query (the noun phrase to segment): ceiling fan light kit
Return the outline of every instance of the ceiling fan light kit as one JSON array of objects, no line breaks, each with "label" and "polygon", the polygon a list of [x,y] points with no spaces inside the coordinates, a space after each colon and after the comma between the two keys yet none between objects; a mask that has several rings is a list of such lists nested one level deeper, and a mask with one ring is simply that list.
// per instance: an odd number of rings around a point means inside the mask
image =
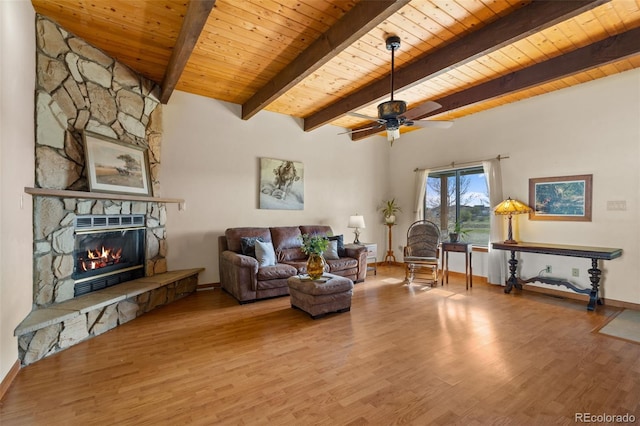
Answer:
[{"label": "ceiling fan light kit", "polygon": [[[407,105],[405,101],[399,100],[394,100],[394,83],[395,51],[401,46],[401,39],[397,36],[389,36],[386,40],[386,48],[391,51],[391,73],[390,77],[391,81],[390,100],[378,104],[378,118],[371,117],[357,113],[349,113],[349,115],[378,122],[375,124],[366,128],[354,129],[344,132],[350,134],[362,131],[385,127],[387,134],[387,139],[393,146],[393,141],[400,138],[400,127],[404,125],[408,127],[416,125],[420,126],[429,127],[446,128],[450,127],[451,123],[446,121],[410,120],[403,115],[407,110]],[[442,107],[440,104],[430,101],[431,112]],[[421,121],[420,125],[414,121]]]}]

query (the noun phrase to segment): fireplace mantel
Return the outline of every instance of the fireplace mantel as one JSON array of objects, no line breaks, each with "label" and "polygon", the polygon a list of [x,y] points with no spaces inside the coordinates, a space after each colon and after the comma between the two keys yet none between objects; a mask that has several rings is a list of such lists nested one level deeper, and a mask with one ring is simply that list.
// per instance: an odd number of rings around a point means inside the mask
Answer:
[{"label": "fireplace mantel", "polygon": [[174,203],[181,204],[185,202],[184,199],[159,197],[143,196],[125,194],[105,193],[81,191],[61,190],[57,189],[25,187],[25,193],[38,196],[47,196],[67,198],[90,199],[112,200],[127,201],[155,202],[162,203]]}]

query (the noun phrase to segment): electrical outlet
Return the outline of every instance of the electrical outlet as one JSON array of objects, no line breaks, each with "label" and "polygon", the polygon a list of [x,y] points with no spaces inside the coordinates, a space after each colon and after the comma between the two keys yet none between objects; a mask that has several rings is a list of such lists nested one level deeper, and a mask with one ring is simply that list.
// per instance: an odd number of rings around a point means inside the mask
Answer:
[{"label": "electrical outlet", "polygon": [[552,266],[550,265],[546,265],[545,272],[547,273],[551,273],[552,271]]},{"label": "electrical outlet", "polygon": [[579,277],[579,268],[572,268],[572,276],[575,277]]}]

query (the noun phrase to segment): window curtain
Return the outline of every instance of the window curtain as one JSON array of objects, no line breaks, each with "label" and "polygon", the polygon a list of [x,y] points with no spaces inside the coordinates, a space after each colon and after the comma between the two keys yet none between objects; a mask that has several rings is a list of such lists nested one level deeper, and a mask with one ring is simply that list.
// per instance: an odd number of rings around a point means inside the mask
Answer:
[{"label": "window curtain", "polygon": [[426,193],[426,186],[427,180],[429,173],[429,169],[419,170],[416,173],[416,183],[415,187],[416,189],[415,198],[414,221],[424,220],[424,208]]},{"label": "window curtain", "polygon": [[491,246],[491,241],[500,241],[504,240],[503,231],[503,217],[493,214],[493,208],[503,201],[502,180],[501,173],[500,160],[493,159],[482,162],[486,180],[488,187],[490,200],[490,238],[488,250],[488,260],[487,281],[492,284],[504,285],[506,281],[507,267],[506,256],[507,252],[499,250],[493,250]]}]

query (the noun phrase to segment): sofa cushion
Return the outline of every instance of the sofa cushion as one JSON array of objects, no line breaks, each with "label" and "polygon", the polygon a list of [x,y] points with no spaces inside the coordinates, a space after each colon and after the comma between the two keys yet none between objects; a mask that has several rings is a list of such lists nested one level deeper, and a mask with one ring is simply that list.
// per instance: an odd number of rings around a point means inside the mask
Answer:
[{"label": "sofa cushion", "polygon": [[344,247],[343,236],[342,234],[340,235],[334,236],[330,236],[327,238],[331,241],[336,241],[337,243],[337,247],[338,257],[342,257],[346,256],[345,248]]},{"label": "sofa cushion", "polygon": [[339,259],[338,248],[338,244],[336,240],[330,240],[327,249],[324,253],[323,255],[326,261],[327,260],[335,260]]},{"label": "sofa cushion", "polygon": [[272,227],[270,230],[274,248],[279,262],[282,262],[306,259],[306,255],[301,251],[302,242],[301,238],[302,234],[299,227]]},{"label": "sofa cushion", "polygon": [[299,227],[302,234],[315,235],[319,235],[332,236],[333,232],[331,227],[326,225],[304,225]]},{"label": "sofa cushion", "polygon": [[285,279],[292,276],[297,274],[296,270],[293,266],[284,264],[277,264],[272,266],[260,267],[258,270],[257,277],[258,281],[265,281],[277,279]]},{"label": "sofa cushion", "polygon": [[263,242],[267,242],[271,241],[271,234],[268,228],[244,227],[237,228],[230,228],[225,231],[225,235],[227,240],[227,249],[238,253],[242,253],[241,237],[261,237]]},{"label": "sofa cushion", "polygon": [[260,267],[272,266],[276,265],[276,257],[275,252],[273,246],[270,242],[263,242],[256,240],[255,243],[255,253]]},{"label": "sofa cushion", "polygon": [[307,264],[306,260],[299,260],[295,261],[286,261],[286,264],[291,266],[297,270],[296,274],[306,274],[307,272]]},{"label": "sofa cushion", "polygon": [[256,258],[256,254],[255,245],[256,241],[263,241],[261,237],[241,237],[241,254],[249,256]]},{"label": "sofa cushion", "polygon": [[340,271],[349,269],[353,268],[357,268],[358,262],[355,258],[346,257],[344,258],[340,258],[336,260],[326,259],[326,261],[329,267],[329,271],[333,273],[335,271]]}]

